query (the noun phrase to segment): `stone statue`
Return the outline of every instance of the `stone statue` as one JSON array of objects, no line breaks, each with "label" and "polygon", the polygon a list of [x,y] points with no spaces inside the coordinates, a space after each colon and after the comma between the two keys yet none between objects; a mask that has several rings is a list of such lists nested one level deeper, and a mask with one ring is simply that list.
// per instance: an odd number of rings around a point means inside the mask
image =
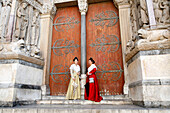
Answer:
[{"label": "stone statue", "polygon": [[2,6],[0,14],[0,39],[3,40],[5,39],[7,32],[7,28],[9,21],[10,14],[11,8],[11,1],[9,0],[2,0]]},{"label": "stone statue", "polygon": [[32,35],[31,42],[31,46],[32,50],[31,48],[32,52],[31,50],[31,56],[34,56],[35,54],[35,52],[37,52],[39,48],[38,47],[39,43],[38,45],[39,41],[40,33],[40,20],[39,11],[36,10],[35,9],[33,18],[32,23]]},{"label": "stone statue", "polygon": [[154,11],[157,24],[164,24],[169,23],[169,4],[168,0],[153,0]]},{"label": "stone statue", "polygon": [[161,22],[162,15],[162,11],[159,6],[160,2],[159,0],[153,0],[153,4],[155,17],[157,24]]},{"label": "stone statue", "polygon": [[11,53],[9,52],[16,53],[23,53],[22,49],[23,51],[24,49],[23,50],[24,46],[24,40],[20,40],[16,42],[11,42],[10,44],[6,43],[7,44],[1,44],[0,47],[0,54],[3,53],[7,53],[7,52]]},{"label": "stone statue", "polygon": [[170,18],[170,16],[169,13],[170,15],[169,11],[170,13],[169,6],[170,3],[167,1],[169,0],[161,0],[160,4],[160,8],[163,10],[162,15],[161,23],[165,23],[163,24],[168,23],[170,23],[170,19],[169,21]]},{"label": "stone statue", "polygon": [[133,38],[127,42],[126,47],[126,55],[130,53],[135,47],[135,46],[139,46],[144,43],[148,43],[152,44],[150,43],[154,44],[152,43],[156,44],[155,43],[159,44],[161,42],[159,41],[164,42],[165,42],[170,40],[170,30],[168,29],[152,30],[151,31],[143,29],[139,29],[138,32],[138,36],[137,36],[134,38]]},{"label": "stone statue", "polygon": [[22,2],[17,10],[17,18],[16,23],[15,36],[17,40],[21,39],[24,40],[26,35],[28,24],[28,15],[27,8],[28,4],[26,2]]},{"label": "stone statue", "polygon": [[138,30],[138,34],[141,39],[142,37],[141,41],[143,39],[142,43],[143,41],[146,42],[159,41],[159,40],[170,39],[170,30],[166,29],[167,30],[163,29],[165,30],[156,30],[148,31],[143,29],[139,29],[141,30]]},{"label": "stone statue", "polygon": [[128,54],[135,48],[135,44],[134,41],[130,40],[127,42],[126,49],[126,53],[124,54]]},{"label": "stone statue", "polygon": [[137,36],[137,29],[138,31],[137,22],[137,16],[136,9],[137,11],[136,4],[132,1],[130,1],[131,8],[130,13],[131,26],[133,34],[133,36],[134,38],[136,34]]},{"label": "stone statue", "polygon": [[149,24],[149,22],[147,10],[146,0],[140,0],[140,7],[141,21],[141,25],[139,26],[143,27]]}]

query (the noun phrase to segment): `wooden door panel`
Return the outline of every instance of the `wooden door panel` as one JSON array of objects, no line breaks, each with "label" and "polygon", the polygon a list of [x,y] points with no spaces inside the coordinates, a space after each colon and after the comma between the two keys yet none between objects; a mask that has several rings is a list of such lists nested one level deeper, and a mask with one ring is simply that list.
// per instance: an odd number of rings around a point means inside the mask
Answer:
[{"label": "wooden door panel", "polygon": [[51,95],[66,95],[67,90],[70,79],[69,66],[73,63],[73,59],[76,55],[79,59],[79,61],[81,60],[80,57],[80,52],[81,54],[80,47],[81,40],[80,35],[81,37],[80,30],[80,15],[79,11],[77,7],[69,7],[65,8],[61,8],[57,9],[57,12],[55,18],[54,17],[53,28],[52,44],[51,51],[51,55],[50,80],[50,89]]},{"label": "wooden door panel", "polygon": [[[124,78],[123,71],[122,51],[121,46],[120,30],[119,21],[118,9],[116,9],[112,2],[101,2],[103,3],[90,4],[88,9],[87,18],[87,61],[91,56],[96,62],[96,64],[98,68],[98,70],[96,74],[99,82],[100,92],[103,95],[118,95],[123,93]],[[87,66],[89,66],[88,62],[87,62]]]}]

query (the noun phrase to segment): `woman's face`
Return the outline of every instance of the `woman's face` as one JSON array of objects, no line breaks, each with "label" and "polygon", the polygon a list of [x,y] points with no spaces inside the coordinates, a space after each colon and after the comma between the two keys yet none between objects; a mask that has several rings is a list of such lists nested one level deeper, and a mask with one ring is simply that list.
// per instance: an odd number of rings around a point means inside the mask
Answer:
[{"label": "woman's face", "polygon": [[78,60],[77,59],[73,62],[77,65],[78,64]]},{"label": "woman's face", "polygon": [[92,65],[92,61],[90,60],[89,59],[89,64]]}]

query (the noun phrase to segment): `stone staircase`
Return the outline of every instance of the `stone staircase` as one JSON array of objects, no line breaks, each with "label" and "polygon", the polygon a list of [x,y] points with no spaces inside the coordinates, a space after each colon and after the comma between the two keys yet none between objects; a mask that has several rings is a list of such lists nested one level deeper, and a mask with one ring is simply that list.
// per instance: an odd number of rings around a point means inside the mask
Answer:
[{"label": "stone staircase", "polygon": [[19,105],[12,108],[0,108],[0,113],[170,113],[170,109],[158,108],[144,108],[139,106],[133,105],[131,100],[125,95],[118,95],[114,96],[101,96],[105,99],[100,102],[94,102],[86,100],[65,100],[65,97],[63,96],[43,96],[41,100],[37,100],[36,103],[37,104],[25,105],[19,106]]},{"label": "stone staircase", "polygon": [[14,107],[10,108],[0,108],[0,113],[170,113],[170,109],[166,108],[144,108],[139,106],[133,105],[131,100],[125,95],[118,95],[114,96],[101,96],[105,99],[100,102],[94,102],[86,100],[65,100],[65,97],[63,96],[43,96],[41,100],[37,100],[36,103],[37,104],[25,105],[18,105]]},{"label": "stone staircase", "polygon": [[104,99],[100,102],[95,102],[87,100],[66,100],[64,96],[44,96],[43,95],[42,100],[37,100],[36,104],[37,103],[39,105],[47,104],[54,105],[132,105],[132,101],[125,95],[116,95],[114,96],[102,96],[103,98]]}]

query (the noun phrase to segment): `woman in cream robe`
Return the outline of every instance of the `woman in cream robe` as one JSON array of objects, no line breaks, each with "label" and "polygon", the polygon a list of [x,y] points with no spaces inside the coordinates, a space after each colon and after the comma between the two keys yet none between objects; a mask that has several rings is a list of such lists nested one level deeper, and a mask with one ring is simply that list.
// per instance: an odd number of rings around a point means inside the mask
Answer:
[{"label": "woman in cream robe", "polygon": [[79,79],[80,71],[80,66],[78,64],[78,59],[76,56],[73,60],[74,62],[75,63],[70,66],[70,70],[71,76],[70,81],[67,92],[66,97],[66,99],[72,99],[77,100],[75,99],[80,99],[80,94],[81,96],[80,89],[80,83]]}]

